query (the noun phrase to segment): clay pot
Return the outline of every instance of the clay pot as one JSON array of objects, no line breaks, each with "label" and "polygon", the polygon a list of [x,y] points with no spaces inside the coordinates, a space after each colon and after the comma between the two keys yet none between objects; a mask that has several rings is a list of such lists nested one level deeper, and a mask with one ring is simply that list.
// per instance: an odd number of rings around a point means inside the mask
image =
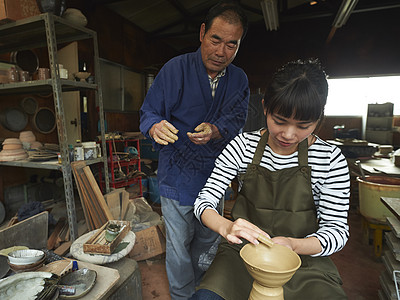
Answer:
[{"label": "clay pot", "polygon": [[66,1],[64,0],[39,0],[35,1],[37,2],[40,12],[44,13],[47,12],[53,13],[54,15],[61,16],[65,10],[66,8]]}]

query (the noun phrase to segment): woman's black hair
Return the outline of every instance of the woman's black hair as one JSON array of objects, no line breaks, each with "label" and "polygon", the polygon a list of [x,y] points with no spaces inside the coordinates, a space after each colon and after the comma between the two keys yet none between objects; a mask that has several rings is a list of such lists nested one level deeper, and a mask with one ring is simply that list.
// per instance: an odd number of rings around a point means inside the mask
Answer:
[{"label": "woman's black hair", "polygon": [[264,97],[264,108],[267,113],[273,113],[278,114],[286,118],[293,118],[297,120],[306,121],[315,121],[323,119],[324,111],[328,93],[328,85],[325,73],[318,59],[308,59],[306,60],[299,60],[290,62],[286,64],[277,71],[273,77],[271,83],[266,90]]},{"label": "woman's black hair", "polygon": [[229,1],[225,0],[221,1],[210,9],[207,14],[204,21],[205,25],[205,34],[211,27],[213,22],[216,17],[222,17],[232,24],[239,22],[241,23],[243,29],[243,33],[241,39],[243,40],[247,32],[248,28],[248,22],[247,17],[243,10],[236,1]]}]

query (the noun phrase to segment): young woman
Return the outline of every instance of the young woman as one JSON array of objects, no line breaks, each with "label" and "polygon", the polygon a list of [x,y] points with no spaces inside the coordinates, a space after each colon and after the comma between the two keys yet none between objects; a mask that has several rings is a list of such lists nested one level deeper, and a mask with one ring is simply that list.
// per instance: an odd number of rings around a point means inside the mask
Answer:
[{"label": "young woman", "polygon": [[[195,216],[206,226],[220,234],[223,238],[215,258],[198,289],[193,299],[218,299],[239,300],[248,299],[253,280],[247,272],[238,252],[248,242],[257,244],[259,234],[269,235],[274,243],[285,245],[300,255],[302,262],[301,267],[284,287],[284,299],[347,299],[341,285],[341,279],[335,266],[328,256],[342,249],[348,240],[349,233],[347,221],[349,205],[349,191],[350,185],[348,167],[345,159],[338,148],[325,142],[314,134],[323,117],[328,91],[326,76],[318,60],[299,60],[287,64],[277,71],[265,93],[263,101],[264,112],[267,120],[267,129],[241,134],[231,141],[217,159],[215,167],[206,184],[199,194],[194,207]],[[220,216],[215,209],[229,183],[237,175],[239,179],[239,193],[232,211],[232,221]]]}]

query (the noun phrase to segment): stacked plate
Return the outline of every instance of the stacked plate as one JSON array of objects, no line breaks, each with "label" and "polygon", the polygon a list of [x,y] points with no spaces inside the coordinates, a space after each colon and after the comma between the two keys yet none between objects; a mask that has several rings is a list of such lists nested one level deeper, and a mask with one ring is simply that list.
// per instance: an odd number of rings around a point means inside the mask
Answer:
[{"label": "stacked plate", "polygon": [[23,145],[21,141],[17,138],[8,138],[4,140],[3,145],[3,149],[0,153],[0,161],[13,161],[20,160],[28,158],[28,156],[27,152],[23,149]]}]

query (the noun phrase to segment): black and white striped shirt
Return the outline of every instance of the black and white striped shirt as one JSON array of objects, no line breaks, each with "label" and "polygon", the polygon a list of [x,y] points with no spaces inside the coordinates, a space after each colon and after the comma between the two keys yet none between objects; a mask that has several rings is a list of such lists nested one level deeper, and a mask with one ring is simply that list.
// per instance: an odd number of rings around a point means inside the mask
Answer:
[{"label": "black and white striped shirt", "polygon": [[[348,240],[349,234],[349,229],[347,221],[349,205],[350,181],[347,163],[339,148],[316,137],[316,141],[308,148],[308,163],[312,170],[311,175],[312,189],[319,225],[317,232],[310,235],[318,238],[322,247],[322,251],[314,256],[325,256],[330,255],[342,249]],[[260,130],[252,132],[242,133],[230,142],[216,160],[214,169],[204,187],[200,192],[194,206],[194,213],[201,222],[200,216],[207,207],[215,210],[220,200],[224,197],[225,190],[235,177],[246,172],[247,166],[251,163],[258,143],[261,137]],[[280,155],[273,152],[267,144],[260,165],[272,171],[298,166],[298,152],[288,155]],[[238,184],[240,190],[241,182]]]}]

